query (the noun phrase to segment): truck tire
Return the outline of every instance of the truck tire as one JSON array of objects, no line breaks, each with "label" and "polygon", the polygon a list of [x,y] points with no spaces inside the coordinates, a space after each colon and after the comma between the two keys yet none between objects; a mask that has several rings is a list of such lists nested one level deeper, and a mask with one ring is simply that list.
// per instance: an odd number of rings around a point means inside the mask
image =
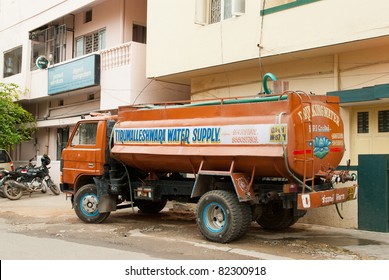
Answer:
[{"label": "truck tire", "polygon": [[77,215],[81,220],[87,223],[100,223],[104,221],[110,214],[110,212],[100,213],[98,209],[98,201],[97,190],[95,184],[87,184],[79,189],[75,195],[74,200],[74,208]]},{"label": "truck tire", "polygon": [[262,228],[270,230],[282,230],[287,228],[291,226],[296,223],[299,217],[295,217],[293,213],[293,209],[287,209],[283,208],[283,203],[279,200],[274,200],[262,206],[263,210],[262,214],[256,221]]},{"label": "truck tire", "polygon": [[197,225],[202,235],[207,239],[214,242],[225,243],[232,241],[244,235],[248,230],[251,223],[251,210],[249,205],[239,203],[237,196],[232,192],[221,190],[214,190],[206,193],[201,197],[197,205]]},{"label": "truck tire", "polygon": [[250,230],[252,221],[253,221],[252,215],[252,211],[251,207],[249,203],[239,203],[240,206],[242,214],[242,226],[239,233],[237,238],[235,239],[238,239],[242,237]]},{"label": "truck tire", "polygon": [[167,203],[167,199],[163,199],[160,201],[155,201],[141,200],[137,200],[135,201],[135,205],[139,208],[142,213],[149,214],[154,214],[159,212],[165,207]]}]

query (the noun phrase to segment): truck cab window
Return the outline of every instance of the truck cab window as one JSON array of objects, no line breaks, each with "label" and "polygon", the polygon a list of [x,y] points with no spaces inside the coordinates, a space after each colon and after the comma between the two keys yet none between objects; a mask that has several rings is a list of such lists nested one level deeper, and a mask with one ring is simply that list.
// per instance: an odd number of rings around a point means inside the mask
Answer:
[{"label": "truck cab window", "polygon": [[72,141],[71,146],[82,145],[95,145],[96,143],[96,139],[97,127],[98,123],[96,122],[92,122],[94,123],[81,123],[77,128],[77,130],[74,135]]}]

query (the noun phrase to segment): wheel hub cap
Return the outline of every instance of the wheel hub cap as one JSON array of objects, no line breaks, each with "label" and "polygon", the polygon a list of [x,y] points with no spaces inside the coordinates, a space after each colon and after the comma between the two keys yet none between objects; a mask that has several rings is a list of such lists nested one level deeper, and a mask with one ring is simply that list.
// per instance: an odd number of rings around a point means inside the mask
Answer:
[{"label": "wheel hub cap", "polygon": [[205,221],[207,226],[211,231],[216,232],[222,231],[224,227],[226,222],[225,219],[225,214],[222,208],[219,204],[215,203],[209,205],[208,206],[205,211]]},{"label": "wheel hub cap", "polygon": [[88,213],[94,213],[97,209],[97,198],[95,196],[89,195],[90,196],[85,196],[82,201],[82,208]]}]

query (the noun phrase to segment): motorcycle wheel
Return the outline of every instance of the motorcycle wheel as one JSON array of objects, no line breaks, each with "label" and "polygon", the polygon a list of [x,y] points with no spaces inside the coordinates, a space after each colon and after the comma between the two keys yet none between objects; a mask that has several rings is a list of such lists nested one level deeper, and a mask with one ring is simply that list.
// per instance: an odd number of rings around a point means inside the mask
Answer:
[{"label": "motorcycle wheel", "polygon": [[46,193],[47,192],[47,188],[44,184],[43,186],[42,184],[41,193]]},{"label": "motorcycle wheel", "polygon": [[3,186],[1,186],[0,189],[0,197],[2,198],[6,198],[6,196],[4,194],[3,190]]},{"label": "motorcycle wheel", "polygon": [[23,194],[23,192],[20,188],[16,187],[14,187],[9,183],[14,182],[16,181],[12,180],[7,180],[3,185],[3,192],[6,197],[11,200],[17,200],[21,198]]},{"label": "motorcycle wheel", "polygon": [[53,193],[53,194],[58,195],[60,194],[60,190],[58,186],[55,184],[54,183],[51,179],[47,179],[49,180],[46,180],[46,183],[49,188]]}]

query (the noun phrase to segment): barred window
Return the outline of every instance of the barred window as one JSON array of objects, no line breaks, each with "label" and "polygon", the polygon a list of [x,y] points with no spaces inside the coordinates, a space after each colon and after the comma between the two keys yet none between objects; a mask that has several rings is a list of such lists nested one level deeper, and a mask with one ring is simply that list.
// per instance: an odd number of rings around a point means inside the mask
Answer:
[{"label": "barred window", "polygon": [[357,131],[359,134],[362,133],[369,133],[369,112],[358,112],[357,119]]},{"label": "barred window", "polygon": [[76,38],[76,57],[95,52],[101,50],[105,48],[105,33],[106,33],[105,29],[103,29],[98,31]]},{"label": "barred window", "polygon": [[211,4],[210,11],[210,23],[213,23],[220,22],[221,16],[221,0],[211,0],[210,6]]},{"label": "barred window", "polygon": [[389,132],[389,110],[384,110],[386,111],[379,111],[378,114],[378,132],[381,133],[385,132]]},{"label": "barred window", "polygon": [[245,12],[245,0],[196,0],[196,6],[195,23],[203,25],[215,23],[219,22],[226,19],[243,15]]}]

